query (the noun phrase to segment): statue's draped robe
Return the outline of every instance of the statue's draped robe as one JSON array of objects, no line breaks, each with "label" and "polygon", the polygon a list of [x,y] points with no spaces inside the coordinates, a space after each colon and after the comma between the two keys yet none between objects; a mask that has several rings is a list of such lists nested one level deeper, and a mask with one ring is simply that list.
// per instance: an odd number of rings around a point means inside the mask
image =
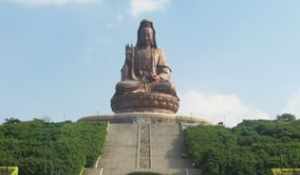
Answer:
[{"label": "statue's draped robe", "polygon": [[[122,69],[122,81],[118,83],[117,87],[117,91],[125,92],[136,91],[136,90],[141,91],[147,91],[145,86],[150,87],[150,91],[159,91],[176,95],[175,88],[170,82],[170,74],[171,70],[166,62],[166,58],[164,54],[162,49],[157,48],[141,49],[136,49],[135,47],[134,56],[126,58],[125,63]],[[158,82],[153,82],[151,79],[152,75],[158,75],[162,79]]]}]

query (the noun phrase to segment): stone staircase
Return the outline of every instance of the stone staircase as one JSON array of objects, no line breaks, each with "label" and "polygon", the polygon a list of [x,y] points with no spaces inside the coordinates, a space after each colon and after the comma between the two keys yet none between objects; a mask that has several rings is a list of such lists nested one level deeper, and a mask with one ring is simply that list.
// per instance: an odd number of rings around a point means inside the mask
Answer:
[{"label": "stone staircase", "polygon": [[146,122],[128,123],[116,123],[110,124],[106,141],[101,159],[93,170],[89,169],[85,173],[85,175],[125,175],[131,172],[138,171],[150,171],[164,174],[181,175],[200,175],[201,173],[198,169],[194,169],[191,162],[181,156],[184,151],[184,138],[179,124],[175,123],[153,123],[144,121]]},{"label": "stone staircase", "polygon": [[97,167],[104,168],[104,175],[117,175],[122,173],[127,172],[131,169],[137,167],[137,162],[136,158],[137,156],[138,134],[137,129],[138,131],[138,125],[134,124],[110,124],[108,132],[107,139],[104,146],[103,155]]}]

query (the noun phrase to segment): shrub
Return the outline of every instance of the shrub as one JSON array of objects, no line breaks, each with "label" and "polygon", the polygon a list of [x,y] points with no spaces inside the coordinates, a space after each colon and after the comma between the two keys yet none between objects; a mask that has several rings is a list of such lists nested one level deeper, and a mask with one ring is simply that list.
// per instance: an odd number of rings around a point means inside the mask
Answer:
[{"label": "shrub", "polygon": [[86,123],[82,122],[78,123],[63,122],[59,123],[50,123],[39,120],[35,120],[30,122],[8,123],[0,125],[0,166],[9,166],[11,165],[20,167],[19,175],[30,175],[34,174],[45,175],[77,175],[80,173],[82,166],[91,166],[95,161],[101,152],[104,142],[106,131],[106,124],[102,123]]},{"label": "shrub", "polygon": [[271,169],[274,168],[293,168],[300,167],[300,120],[276,120],[272,121],[262,120],[256,120],[252,121],[248,120],[241,123],[232,129],[221,126],[201,126],[193,128],[190,128],[185,131],[186,143],[189,155],[193,160],[198,168],[202,169],[204,175],[254,175],[268,175],[272,174]]}]

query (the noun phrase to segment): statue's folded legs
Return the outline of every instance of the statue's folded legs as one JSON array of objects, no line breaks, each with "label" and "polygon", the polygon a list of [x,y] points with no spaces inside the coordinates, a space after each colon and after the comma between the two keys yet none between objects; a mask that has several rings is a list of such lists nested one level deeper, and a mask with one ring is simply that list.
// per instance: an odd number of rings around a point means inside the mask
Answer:
[{"label": "statue's folded legs", "polygon": [[154,92],[164,93],[172,95],[176,97],[177,97],[177,96],[174,84],[173,84],[168,81],[162,81],[158,83],[155,83],[151,84],[151,91]]},{"label": "statue's folded legs", "polygon": [[145,93],[154,93],[152,92],[160,93],[171,94],[169,95],[177,96],[176,92],[175,87],[173,84],[168,81],[163,81],[151,83],[147,83],[149,84],[142,82],[133,80],[129,80],[127,81],[120,81],[116,86],[116,94],[120,95],[124,95],[130,93],[144,92]]}]

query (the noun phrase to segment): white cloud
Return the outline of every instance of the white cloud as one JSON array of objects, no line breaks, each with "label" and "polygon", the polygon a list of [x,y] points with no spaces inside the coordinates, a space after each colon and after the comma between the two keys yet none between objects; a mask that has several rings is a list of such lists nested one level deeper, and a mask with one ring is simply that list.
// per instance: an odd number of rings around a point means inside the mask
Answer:
[{"label": "white cloud", "polygon": [[299,91],[289,97],[287,104],[282,112],[283,113],[290,113],[296,115],[299,119],[300,113],[300,89]]},{"label": "white cloud", "polygon": [[172,0],[131,0],[131,13],[133,16],[137,16],[143,13],[147,12],[151,12],[161,10],[165,8],[170,2]]},{"label": "white cloud", "polygon": [[7,1],[6,2],[18,4],[22,5],[33,6],[59,6],[71,4],[85,4],[96,3],[97,1],[98,0],[4,0],[4,2]]},{"label": "white cloud", "polygon": [[241,102],[240,98],[234,94],[213,94],[204,92],[194,91],[189,91],[182,94],[181,97],[181,107],[180,112],[185,113],[192,114],[192,115],[201,117],[213,123],[224,122],[225,125],[230,127],[234,126],[239,123],[244,119],[270,119],[271,117],[267,114],[248,106]]}]

